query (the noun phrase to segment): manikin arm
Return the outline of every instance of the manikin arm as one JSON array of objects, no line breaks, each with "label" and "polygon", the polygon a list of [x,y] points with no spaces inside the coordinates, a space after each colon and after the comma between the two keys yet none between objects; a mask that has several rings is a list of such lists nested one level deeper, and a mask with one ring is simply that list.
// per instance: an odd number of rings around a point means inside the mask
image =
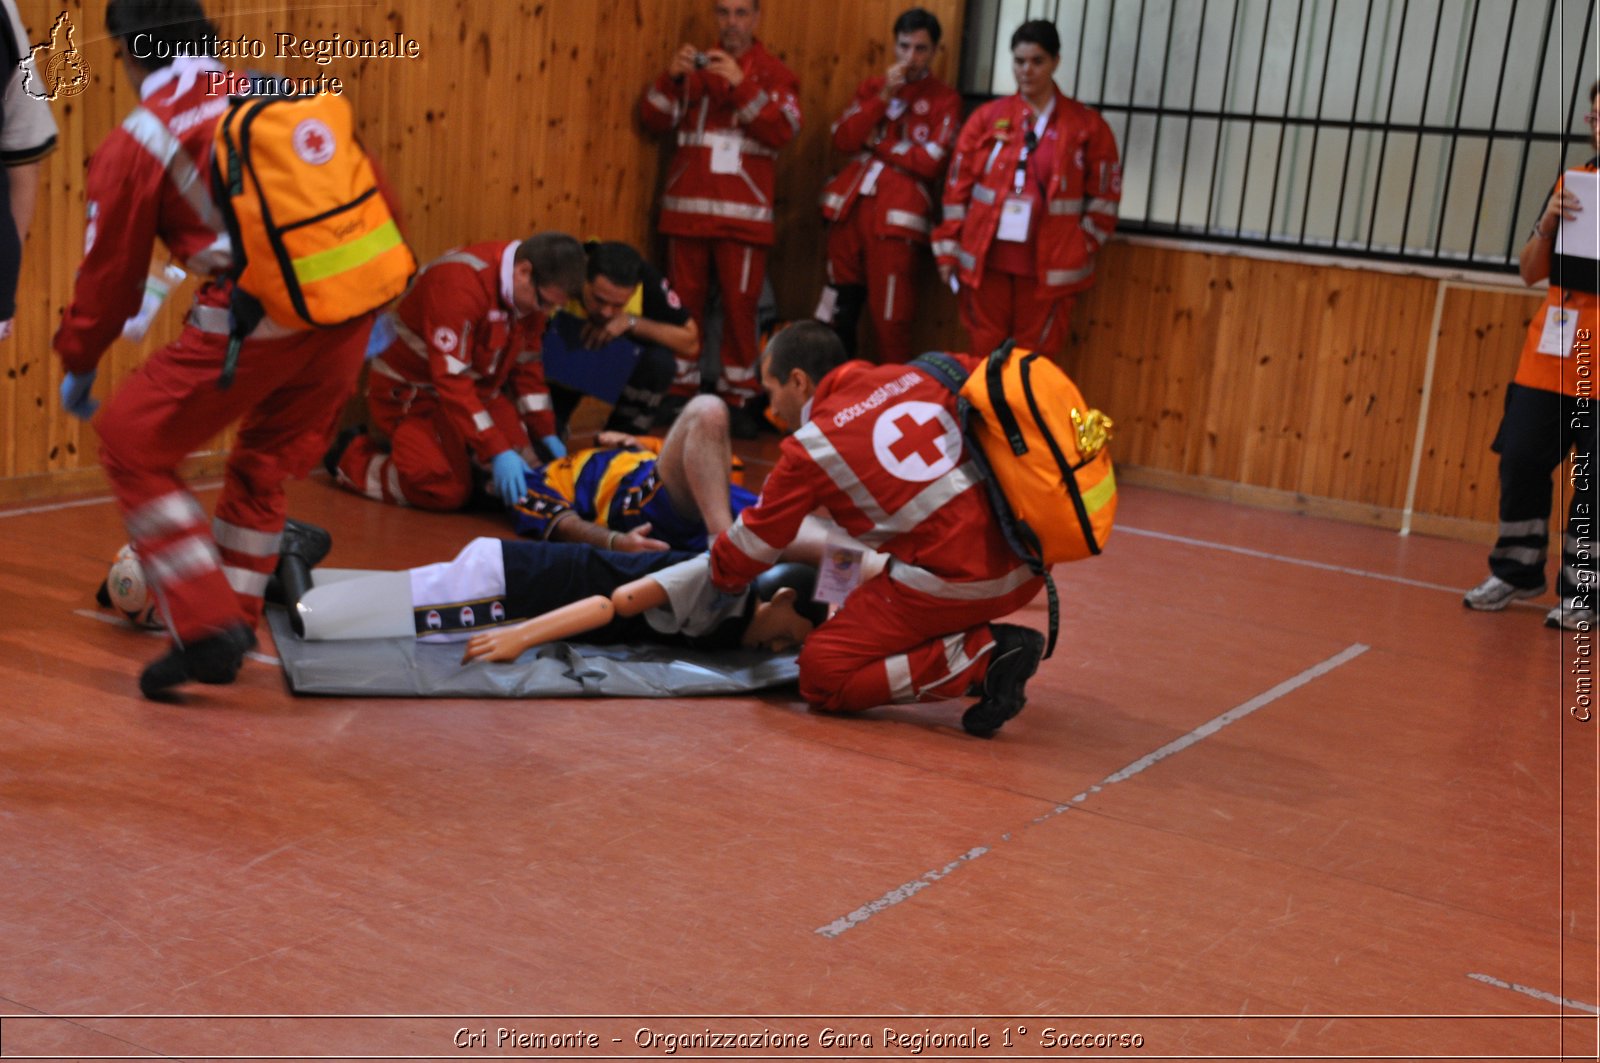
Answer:
[{"label": "manikin arm", "polygon": [[503,662],[514,661],[526,650],[534,646],[575,636],[600,628],[616,617],[631,617],[668,603],[666,589],[655,578],[645,577],[620,586],[610,597],[596,595],[577,601],[515,625],[481,632],[473,636],[467,644],[462,660],[463,665],[476,660]]}]

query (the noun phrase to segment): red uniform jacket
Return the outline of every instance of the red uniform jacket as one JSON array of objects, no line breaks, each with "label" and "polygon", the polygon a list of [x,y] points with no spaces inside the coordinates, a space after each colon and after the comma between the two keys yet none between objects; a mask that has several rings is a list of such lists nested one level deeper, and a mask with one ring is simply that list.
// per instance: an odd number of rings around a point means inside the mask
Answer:
[{"label": "red uniform jacket", "polygon": [[[213,59],[183,58],[150,76],[143,87],[144,99],[92,155],[86,178],[87,221],[84,258],[77,274],[72,301],[52,342],[68,371],[90,372],[140,306],[156,238],[190,271],[206,276],[220,275],[232,267],[231,247],[221,215],[211,198],[208,176],[215,123],[230,105],[227,97],[207,94],[205,71],[225,69]],[[207,282],[196,299],[204,305],[226,307],[227,285]]]},{"label": "red uniform jacket", "polygon": [[[1121,189],[1121,172],[1114,135],[1096,111],[1055,91],[1056,110],[1051,121],[1058,134],[1054,176],[1045,192],[1045,215],[1039,220],[1036,242],[1036,276],[1046,295],[1053,298],[1087,289],[1093,284],[1094,256],[1113,232]],[[985,258],[994,239],[1030,124],[1031,111],[1019,94],[990,102],[973,113],[961,131],[945,185],[943,219],[934,234],[933,251],[939,263],[957,265],[962,283],[975,287],[983,274]]]},{"label": "red uniform jacket", "polygon": [[832,126],[834,148],[855,156],[830,182],[821,196],[822,213],[830,221],[844,221],[864,199],[873,213],[875,234],[928,242],[935,200],[933,195],[957,130],[961,101],[958,93],[931,75],[901,87],[888,103],[879,96],[885,80],[881,75],[862,82],[851,105]]},{"label": "red uniform jacket", "polygon": [[555,433],[555,423],[542,365],[541,338],[547,320],[537,312],[518,318],[510,296],[510,269],[517,242],[495,241],[458,248],[424,266],[400,300],[395,313],[397,338],[372,364],[368,392],[385,387],[384,379],[400,382],[437,397],[479,460],[485,462],[506,449],[518,449],[521,441],[509,440],[495,425],[484,405],[497,394],[508,391],[534,440]]},{"label": "red uniform jacket", "polygon": [[[666,235],[728,239],[769,246],[774,243],[775,162],[779,149],[793,139],[801,124],[796,77],[757,40],[738,60],[745,77],[736,88],[720,77],[694,70],[678,82],[663,73],[642,95],[639,112],[645,128],[660,134],[676,128],[678,148],[673,156],[662,198],[658,229]],[[717,173],[714,160],[729,172]],[[721,154],[715,150],[719,140],[726,148]]]},{"label": "red uniform jacket", "polygon": [[[712,580],[721,590],[737,590],[775,562],[781,549],[793,540],[805,515],[821,505],[851,536],[894,557],[890,578],[931,595],[955,599],[997,598],[1033,577],[1006,543],[958,426],[955,395],[923,371],[907,365],[870,366],[854,361],[825,376],[813,398],[809,421],[781,443],[780,456],[756,505],[745,509],[712,546]],[[970,368],[982,363],[965,355],[953,355]]]}]

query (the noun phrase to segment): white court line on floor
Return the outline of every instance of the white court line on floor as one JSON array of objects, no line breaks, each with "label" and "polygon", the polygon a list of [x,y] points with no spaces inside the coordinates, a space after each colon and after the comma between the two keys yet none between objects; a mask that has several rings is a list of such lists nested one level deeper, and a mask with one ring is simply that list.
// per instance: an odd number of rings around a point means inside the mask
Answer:
[{"label": "white court line on floor", "polygon": [[[1202,724],[1197,728],[1108,776],[1099,783],[1025,825],[1036,826],[1079,806],[1091,796],[1114,784],[1132,778],[1159,762],[1193,745],[1367,652],[1369,645],[1357,643]],[[829,938],[836,938],[882,911],[900,903],[979,857],[993,851],[993,847],[978,846],[941,868],[932,870],[887,892],[882,896],[815,930],[816,934]],[[1002,843],[1014,840],[1015,832],[1007,832],[998,840]]]},{"label": "white court line on floor", "polygon": [[1499,988],[1513,991],[1537,999],[1594,1015],[1600,1015],[1600,1007],[1579,1001],[1572,1000],[1541,990],[1515,983],[1509,982],[1483,973],[1468,973],[1467,978]]},{"label": "white court line on floor", "polygon": [[[0,518],[14,517],[24,515],[50,512],[115,502],[114,496],[107,495],[90,498],[73,500],[11,510],[0,511]],[[187,485],[190,492],[210,490],[222,487],[223,481],[216,481]]]},{"label": "white court line on floor", "polygon": [[[106,613],[84,609],[75,609],[74,615],[122,627],[131,626],[125,619]],[[252,650],[245,653],[246,657],[274,667],[281,667],[281,661],[278,657]],[[157,629],[138,628],[141,633],[151,637],[166,638],[166,631]]]},{"label": "white court line on floor", "polygon": [[1228,552],[1260,559],[1270,560],[1344,574],[1396,583],[1426,589],[1462,593],[1462,588],[1411,579],[1394,575],[1358,569],[1284,555],[1275,554],[1250,548],[1117,524],[1116,530],[1137,536]]}]

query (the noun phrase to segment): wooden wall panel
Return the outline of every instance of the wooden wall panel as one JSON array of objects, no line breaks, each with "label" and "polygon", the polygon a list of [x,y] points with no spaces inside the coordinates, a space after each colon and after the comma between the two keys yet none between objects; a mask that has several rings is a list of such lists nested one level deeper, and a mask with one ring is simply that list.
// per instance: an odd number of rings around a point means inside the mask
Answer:
[{"label": "wooden wall panel", "polygon": [[1255,259],[1115,241],[1105,252],[1100,286],[1081,300],[1074,314],[1074,341],[1064,360],[1091,400],[1116,419],[1118,461],[1154,474],[1164,484],[1186,476],[1200,484],[1240,485],[1281,496],[1281,501],[1397,526],[1404,520],[1436,302],[1442,296],[1436,363],[1414,503],[1416,519],[1438,517],[1429,528],[1481,537],[1483,523],[1493,519],[1496,493],[1494,457],[1488,450],[1526,326],[1540,296],[1520,290],[1465,286],[1434,278]]},{"label": "wooden wall panel", "polygon": [[[651,245],[652,212],[669,148],[643,133],[635,117],[638,95],[685,39],[708,46],[715,42],[711,0],[645,0],[613,5],[580,0],[453,1],[399,0],[383,5],[327,5],[314,0],[290,0],[264,8],[213,1],[209,6],[222,34],[265,39],[282,30],[312,37],[380,38],[402,31],[422,43],[422,60],[261,60],[248,66],[307,77],[326,72],[343,79],[367,139],[403,201],[408,236],[421,257],[432,257],[461,242],[521,235],[545,227]],[[104,34],[102,0],[21,0],[20,9],[34,39],[42,38],[60,10],[69,11],[94,79],[83,95],[54,104],[62,145],[46,162],[40,208],[27,249],[15,336],[0,348],[0,501],[99,486],[93,431],[59,412],[55,395],[60,373],[48,343],[68,299],[83,240],[82,176],[89,153],[136,103]],[[785,316],[809,314],[822,278],[822,224],[815,204],[825,179],[841,163],[830,150],[828,126],[849,101],[860,78],[889,64],[889,27],[904,1],[879,0],[827,6],[767,0],[760,36],[800,77],[805,128],[780,159],[779,242],[771,269]],[[175,294],[146,344],[117,343],[102,366],[101,395],[176,330],[187,292]],[[947,28],[940,70],[947,75],[956,70],[964,0],[929,0]],[[929,320],[953,323],[953,307],[945,306]]]},{"label": "wooden wall panel", "polygon": [[1542,302],[1542,293],[1454,288],[1445,293],[1430,406],[1415,507],[1416,512],[1492,523],[1497,520],[1497,458],[1489,449],[1501,417],[1506,386],[1514,374],[1529,322]]}]

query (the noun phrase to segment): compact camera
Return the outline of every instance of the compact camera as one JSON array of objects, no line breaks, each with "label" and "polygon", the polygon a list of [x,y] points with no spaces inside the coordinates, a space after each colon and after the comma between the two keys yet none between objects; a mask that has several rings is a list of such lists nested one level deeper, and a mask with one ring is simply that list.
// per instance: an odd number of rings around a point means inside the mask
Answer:
[{"label": "compact camera", "polygon": [[707,53],[701,52],[696,52],[693,59],[693,64],[696,69],[703,69],[708,65],[710,58]]}]

